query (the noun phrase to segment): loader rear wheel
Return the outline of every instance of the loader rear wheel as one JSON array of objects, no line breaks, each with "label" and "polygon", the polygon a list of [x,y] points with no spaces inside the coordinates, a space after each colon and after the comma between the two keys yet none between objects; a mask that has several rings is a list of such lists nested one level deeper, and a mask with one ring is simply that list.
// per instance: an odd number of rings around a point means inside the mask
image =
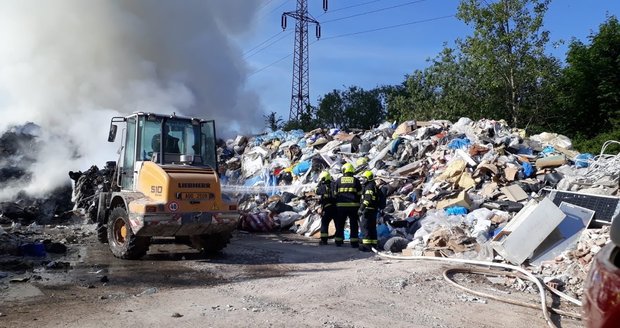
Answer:
[{"label": "loader rear wheel", "polygon": [[150,237],[141,237],[135,236],[130,226],[127,211],[122,207],[116,207],[110,214],[107,226],[107,236],[110,249],[114,256],[124,259],[138,259],[145,255],[148,250],[150,242]]},{"label": "loader rear wheel", "polygon": [[209,255],[216,254],[226,247],[226,246],[230,241],[232,234],[229,233],[225,234],[215,234],[199,235],[195,235],[190,237],[193,247],[199,250],[203,253]]}]

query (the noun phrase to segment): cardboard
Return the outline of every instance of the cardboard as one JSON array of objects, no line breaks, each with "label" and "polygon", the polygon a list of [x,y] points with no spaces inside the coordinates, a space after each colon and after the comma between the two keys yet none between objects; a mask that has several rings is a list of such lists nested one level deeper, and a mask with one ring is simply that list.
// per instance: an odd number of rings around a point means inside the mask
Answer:
[{"label": "cardboard", "polygon": [[499,190],[506,195],[508,199],[512,201],[519,202],[523,200],[526,200],[528,197],[527,193],[519,186],[515,184],[509,186],[500,188],[502,189]]},{"label": "cardboard", "polygon": [[413,132],[417,127],[416,121],[412,120],[411,121],[407,121],[400,124],[395,130],[395,131],[393,135],[394,137]]},{"label": "cardboard", "polygon": [[455,198],[450,198],[442,200],[437,203],[437,209],[443,209],[448,207],[457,206],[461,206],[466,208],[469,209],[471,208],[471,200],[468,195],[466,191],[467,190],[464,190],[458,194]]},{"label": "cardboard", "polygon": [[504,170],[504,175],[507,181],[515,181],[516,178],[519,171],[519,170],[517,167],[513,166],[507,166]]}]

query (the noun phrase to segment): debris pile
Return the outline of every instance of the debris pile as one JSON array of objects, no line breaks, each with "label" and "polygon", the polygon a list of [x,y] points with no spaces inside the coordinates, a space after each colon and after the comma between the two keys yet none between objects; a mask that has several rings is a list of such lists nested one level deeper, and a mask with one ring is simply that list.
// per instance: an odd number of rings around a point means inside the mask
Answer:
[{"label": "debris pile", "polygon": [[30,195],[22,189],[30,183],[31,176],[30,169],[36,162],[35,156],[39,148],[40,129],[36,124],[28,123],[24,125],[11,127],[0,136],[0,224],[9,224],[16,222],[23,224],[28,224],[34,221],[40,224],[48,223],[56,216],[61,216],[72,208],[72,204],[70,198],[71,186],[68,184],[55,190],[44,197]]},{"label": "debris pile", "polygon": [[[485,119],[478,121],[462,118],[453,124],[448,121],[408,121],[398,125],[385,123],[370,131],[341,131],[337,129],[318,129],[305,133],[301,131],[278,131],[254,137],[239,136],[219,143],[219,168],[224,191],[238,195],[243,216],[241,229],[252,231],[268,231],[287,228],[307,236],[318,237],[320,218],[314,190],[316,180],[321,170],[328,170],[336,179],[344,162],[352,163],[360,174],[364,170],[372,170],[388,201],[379,221],[380,246],[389,251],[404,251],[411,255],[442,256],[488,260],[499,259],[518,265],[527,264],[562,270],[559,263],[552,264],[557,257],[580,246],[586,253],[594,253],[598,248],[576,243],[587,228],[609,223],[619,214],[620,156],[581,154],[573,149],[570,138],[552,133],[543,133],[527,137],[524,130],[510,128],[505,122]],[[581,256],[565,257],[566,263],[575,263]],[[610,236],[603,231],[601,235],[607,243]],[[576,285],[582,282],[574,280],[566,282]]]}]

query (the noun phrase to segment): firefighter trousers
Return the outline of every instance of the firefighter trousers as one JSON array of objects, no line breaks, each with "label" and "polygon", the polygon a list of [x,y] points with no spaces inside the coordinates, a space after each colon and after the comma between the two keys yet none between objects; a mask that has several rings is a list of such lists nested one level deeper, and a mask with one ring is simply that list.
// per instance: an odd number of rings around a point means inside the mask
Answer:
[{"label": "firefighter trousers", "polygon": [[[359,243],[359,222],[358,207],[338,207],[338,218],[339,222],[335,222],[341,225],[342,229],[342,236],[344,241],[344,226],[348,217],[350,221],[350,242],[352,247],[358,247]],[[338,230],[338,224],[337,227],[337,232]]]},{"label": "firefighter trousers", "polygon": [[[320,232],[321,244],[326,244],[329,236],[329,223],[333,220],[336,227],[337,227],[336,223],[337,219],[337,210],[335,205],[328,205],[323,208],[321,215],[321,227]],[[337,229],[336,236],[339,234]]]},{"label": "firefighter trousers", "polygon": [[377,210],[371,209],[366,209],[361,219],[361,229],[363,237],[362,242],[363,245],[371,247],[376,247],[377,243]]}]

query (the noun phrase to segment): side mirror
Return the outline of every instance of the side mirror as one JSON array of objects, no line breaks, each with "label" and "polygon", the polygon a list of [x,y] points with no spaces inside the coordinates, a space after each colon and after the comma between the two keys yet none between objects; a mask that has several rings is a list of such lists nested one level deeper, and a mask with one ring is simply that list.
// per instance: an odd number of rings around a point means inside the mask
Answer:
[{"label": "side mirror", "polygon": [[612,221],[610,233],[610,237],[613,243],[619,247],[620,247],[620,214],[618,215],[616,215],[616,216]]},{"label": "side mirror", "polygon": [[114,142],[115,140],[118,127],[117,125],[111,124],[108,138],[108,142]]}]

